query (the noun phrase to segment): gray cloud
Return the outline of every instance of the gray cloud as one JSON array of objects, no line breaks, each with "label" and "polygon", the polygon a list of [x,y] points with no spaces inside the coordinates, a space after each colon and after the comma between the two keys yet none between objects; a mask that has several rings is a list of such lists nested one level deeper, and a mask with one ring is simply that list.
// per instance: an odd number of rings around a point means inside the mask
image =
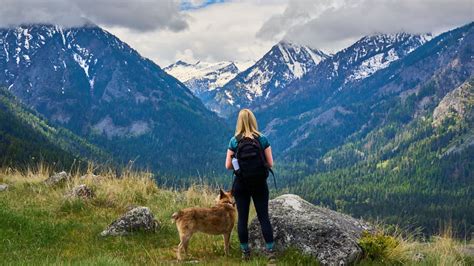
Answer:
[{"label": "gray cloud", "polygon": [[180,31],[188,28],[187,16],[181,13],[179,9],[179,3],[174,0],[0,0],[0,26],[8,26],[31,23],[47,23],[58,24],[66,26],[76,26],[84,24],[85,21],[89,20],[97,24],[110,27],[122,27],[138,31],[150,31],[160,29],[165,29],[173,31]]},{"label": "gray cloud", "polygon": [[403,31],[411,33],[425,33],[430,32],[437,33],[474,21],[474,2],[470,0],[365,0],[352,1],[354,0],[325,1],[291,0],[283,13],[274,16],[267,20],[257,33],[258,38],[266,40],[273,40],[286,39],[305,44],[328,51],[334,52],[365,35],[377,33],[391,33]]},{"label": "gray cloud", "polygon": [[275,14],[282,13],[286,6],[286,1],[280,0],[275,1],[261,0],[236,0],[208,6],[204,8],[187,10],[183,12],[189,17],[189,29],[180,32],[162,31],[155,31],[144,33],[121,28],[105,28],[135,48],[146,57],[150,58],[163,67],[180,60],[191,62],[198,60],[213,62],[227,60],[245,61],[258,59],[271,48],[274,42],[257,39],[255,35],[265,20]]}]

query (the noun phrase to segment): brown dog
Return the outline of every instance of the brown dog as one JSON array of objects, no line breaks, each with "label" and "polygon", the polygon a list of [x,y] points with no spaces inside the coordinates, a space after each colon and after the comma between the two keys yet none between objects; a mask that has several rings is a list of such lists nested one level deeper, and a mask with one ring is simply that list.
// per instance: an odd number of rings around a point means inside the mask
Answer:
[{"label": "brown dog", "polygon": [[216,235],[223,234],[224,238],[225,255],[229,255],[229,246],[230,236],[234,226],[236,215],[235,203],[231,192],[224,192],[221,188],[219,197],[215,206],[210,208],[199,208],[201,207],[188,208],[181,210],[173,214],[172,217],[176,223],[180,238],[180,242],[178,246],[177,256],[178,260],[182,260],[181,253],[183,249],[187,255],[188,244],[190,239],[195,232],[203,232],[209,234]]}]

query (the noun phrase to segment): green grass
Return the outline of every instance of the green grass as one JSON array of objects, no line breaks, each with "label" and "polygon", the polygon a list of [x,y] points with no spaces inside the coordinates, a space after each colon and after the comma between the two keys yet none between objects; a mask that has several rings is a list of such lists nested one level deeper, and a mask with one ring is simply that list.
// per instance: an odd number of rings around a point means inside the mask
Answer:
[{"label": "green grass", "polygon": [[[97,265],[162,264],[177,264],[175,253],[179,242],[176,227],[171,221],[171,214],[179,209],[192,206],[211,206],[218,192],[202,187],[194,187],[181,191],[174,191],[158,188],[148,177],[129,175],[122,179],[109,178],[97,183],[86,181],[96,192],[96,198],[89,200],[68,200],[64,196],[67,190],[80,182],[76,176],[73,183],[63,187],[51,188],[41,184],[48,174],[37,173],[23,174],[16,172],[0,174],[0,181],[10,185],[8,191],[0,193],[0,255],[2,264],[62,264]],[[149,207],[162,227],[155,233],[137,233],[123,237],[99,237],[100,232],[131,205],[141,205]],[[236,232],[232,233],[231,254],[228,258],[224,256],[222,236],[213,236],[197,233],[190,242],[190,256],[187,261],[196,261],[204,265],[241,264]],[[296,260],[305,263],[310,260],[315,263],[314,259],[307,258],[294,251],[290,251],[280,259],[282,263]],[[247,265],[266,265],[266,259],[257,256]]]},{"label": "green grass", "polygon": [[[158,188],[147,174],[128,173],[120,180],[106,173],[103,181],[80,181],[77,175],[70,184],[55,188],[46,187],[42,182],[47,176],[47,169],[41,168],[35,172],[21,173],[9,170],[0,172],[0,183],[10,184],[9,190],[0,193],[0,264],[61,264],[84,265],[177,264],[175,253],[179,241],[176,228],[170,218],[172,213],[182,208],[193,206],[211,206],[218,192],[206,187],[194,186],[186,190],[176,191]],[[241,263],[237,233],[233,232],[231,242],[231,253],[229,257],[224,256],[222,236],[213,236],[197,233],[190,242],[190,256],[186,262],[204,265],[266,265],[266,258],[256,256],[246,264]],[[162,227],[155,233],[138,232],[124,237],[99,237],[100,232],[115,219],[126,211],[128,206],[140,205],[149,207]],[[427,262],[438,264],[446,262],[462,265],[471,262],[458,253],[440,256],[430,255],[435,253],[450,254],[457,249],[457,243],[443,240],[444,246],[437,245],[431,246],[416,244],[416,250],[426,250]],[[396,261],[410,262],[409,255],[415,244],[401,241],[405,249],[391,246],[389,250],[384,250],[383,257],[367,256],[360,264],[379,265],[388,257],[393,257],[393,250],[398,250],[404,259]],[[278,265],[316,265],[317,261],[311,257],[303,255],[295,250],[289,250],[278,257]],[[95,190],[96,196],[93,200],[68,200],[63,196],[67,191],[79,183],[86,183]],[[366,244],[371,247],[372,239],[366,239]]]}]

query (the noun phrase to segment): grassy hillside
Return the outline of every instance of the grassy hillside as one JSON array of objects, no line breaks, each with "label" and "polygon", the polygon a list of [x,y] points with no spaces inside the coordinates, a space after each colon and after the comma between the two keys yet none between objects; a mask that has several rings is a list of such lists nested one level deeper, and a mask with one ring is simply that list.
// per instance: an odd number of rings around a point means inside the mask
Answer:
[{"label": "grassy hillside", "polygon": [[86,165],[86,161],[102,161],[105,165],[108,155],[98,148],[67,130],[63,128],[51,125],[49,122],[33,111],[25,107],[7,90],[0,88],[0,166],[13,166],[17,168],[26,165],[35,164],[40,161],[59,167],[71,167],[74,163],[77,166],[81,164]]},{"label": "grassy hillside", "polygon": [[[138,174],[125,171],[123,178],[118,179],[110,173],[103,174],[104,180],[94,182],[90,180],[82,181],[95,189],[96,197],[90,201],[65,199],[64,195],[68,189],[81,182],[75,174],[72,182],[62,187],[53,188],[45,186],[42,182],[49,176],[49,170],[40,166],[38,170],[22,173],[10,170],[0,170],[0,183],[6,183],[10,185],[9,189],[0,193],[0,238],[2,242],[0,246],[0,256],[4,264],[49,264],[53,263],[92,264],[169,264],[176,263],[175,256],[176,247],[179,241],[176,229],[170,218],[171,214],[178,209],[191,206],[211,206],[217,194],[213,188],[193,186],[186,190],[168,190],[157,187],[148,174]],[[377,237],[369,236],[363,239],[367,252],[366,257],[360,264],[367,265],[381,264],[387,262],[412,264],[416,253],[422,253],[425,258],[423,264],[467,265],[471,260],[462,254],[463,245],[449,238],[443,237],[435,238],[430,243],[418,243],[397,237]],[[137,233],[131,236],[102,238],[98,235],[106,226],[133,205],[140,205],[149,207],[161,224],[161,229],[154,233]],[[236,265],[241,262],[236,231],[232,235],[230,258],[224,257],[222,237],[196,234],[191,241],[190,246],[191,260],[207,265]],[[299,265],[317,264],[313,259],[303,256],[294,251],[289,251],[278,258],[281,265]],[[249,265],[266,265],[266,259],[258,257],[247,263]]]}]

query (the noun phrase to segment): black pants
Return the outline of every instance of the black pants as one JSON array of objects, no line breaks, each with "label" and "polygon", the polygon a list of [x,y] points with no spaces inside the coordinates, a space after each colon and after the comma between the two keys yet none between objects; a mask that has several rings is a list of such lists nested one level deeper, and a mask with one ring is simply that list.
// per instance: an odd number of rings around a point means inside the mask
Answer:
[{"label": "black pants", "polygon": [[248,243],[248,220],[250,204],[250,200],[252,199],[255,207],[265,241],[267,243],[273,242],[273,232],[268,213],[269,190],[266,182],[262,182],[258,184],[248,184],[237,178],[233,186],[234,192],[234,197],[236,202],[238,213],[238,235],[241,244]]}]

